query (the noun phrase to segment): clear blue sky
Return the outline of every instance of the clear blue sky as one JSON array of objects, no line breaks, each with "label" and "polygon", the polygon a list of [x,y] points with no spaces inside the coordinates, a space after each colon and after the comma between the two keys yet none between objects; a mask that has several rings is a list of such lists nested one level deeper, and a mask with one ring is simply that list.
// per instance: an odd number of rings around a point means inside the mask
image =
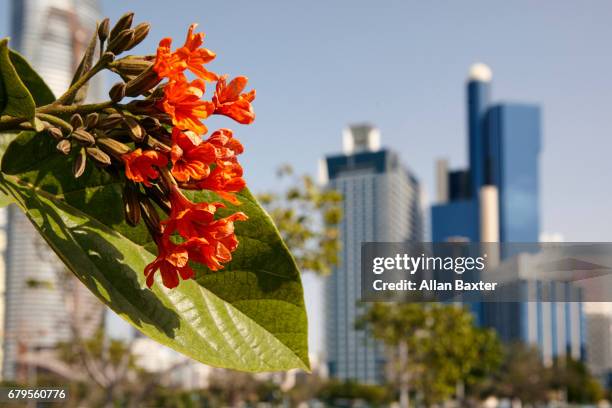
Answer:
[{"label": "clear blue sky", "polygon": [[[434,195],[433,168],[436,157],[449,157],[454,166],[464,166],[466,158],[464,83],[469,66],[478,60],[493,67],[493,99],[538,103],[543,107],[542,204],[543,231],[562,233],[567,241],[612,241],[612,188],[609,182],[612,176],[612,1],[596,0],[585,2],[564,0],[544,1],[372,1],[348,0],[295,2],[283,1],[123,1],[103,0],[103,13],[115,19],[126,10],[134,10],[138,21],[150,21],[154,27],[143,48],[151,52],[160,38],[171,35],[181,44],[188,24],[196,21],[207,34],[207,45],[219,54],[211,68],[218,73],[246,74],[257,91],[255,106],[258,117],[254,125],[245,128],[232,125],[247,148],[243,158],[248,181],[255,191],[275,187],[274,169],[283,162],[291,162],[298,171],[315,173],[320,156],[340,150],[342,127],[353,121],[368,121],[381,128],[383,144],[399,151],[405,163],[417,173],[430,197]],[[7,32],[5,16],[0,35]]]},{"label": "clear blue sky", "polygon": [[542,159],[542,199],[543,231],[563,233],[566,240],[598,241],[612,239],[612,188],[607,181],[612,175],[612,6],[609,1],[404,1],[319,1],[299,2],[275,1],[141,1],[119,2],[108,0],[102,2],[104,13],[115,19],[127,9],[135,10],[137,20],[150,21],[154,27],[144,48],[153,49],[160,37],[171,36],[181,43],[188,23],[198,22],[207,35],[207,45],[219,54],[212,67],[218,72],[248,75],[259,93],[255,105],[258,120],[251,127],[235,127],[247,147],[244,159],[249,183],[257,190],[274,186],[274,168],[283,162],[290,162],[300,171],[316,173],[317,160],[324,154],[340,150],[342,128],[352,121],[369,121],[381,128],[383,144],[398,150],[406,164],[415,171],[433,197],[433,159],[446,155],[456,167],[464,165],[466,156],[464,82],[469,65],[479,60],[493,67],[493,99],[539,103],[543,108],[544,149]]}]

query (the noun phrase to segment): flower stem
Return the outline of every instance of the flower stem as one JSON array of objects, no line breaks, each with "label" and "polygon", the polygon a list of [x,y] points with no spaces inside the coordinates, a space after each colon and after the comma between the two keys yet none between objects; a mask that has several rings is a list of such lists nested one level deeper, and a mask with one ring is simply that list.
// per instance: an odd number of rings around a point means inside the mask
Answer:
[{"label": "flower stem", "polygon": [[84,85],[94,76],[104,68],[107,62],[100,59],[90,70],[86,72],[61,96],[53,104],[59,105],[63,105],[68,102],[72,102],[76,94],[80,88]]},{"label": "flower stem", "polygon": [[[123,106],[115,104],[111,101],[107,101],[105,102],[81,105],[57,105],[54,103],[40,107],[36,109],[36,115],[42,119],[54,123],[48,119],[48,116],[43,117],[40,115],[51,115],[55,116],[62,115],[70,115],[75,113],[86,114],[103,110],[114,106],[119,107]],[[0,116],[0,131],[9,131],[16,130],[18,131],[31,128],[24,124],[30,121],[26,118],[17,118],[9,116]]]},{"label": "flower stem", "polygon": [[37,113],[36,116],[41,119],[50,123],[57,126],[57,127],[61,128],[69,133],[71,133],[73,129],[71,125],[65,121],[60,118],[53,115],[48,114],[44,113]]}]

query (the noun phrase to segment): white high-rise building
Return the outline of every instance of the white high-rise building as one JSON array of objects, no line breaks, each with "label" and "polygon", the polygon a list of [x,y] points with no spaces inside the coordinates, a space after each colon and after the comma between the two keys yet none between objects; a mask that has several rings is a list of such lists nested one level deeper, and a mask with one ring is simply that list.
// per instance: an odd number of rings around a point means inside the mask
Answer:
[{"label": "white high-rise building", "polygon": [[391,242],[422,241],[423,224],[418,181],[401,163],[398,155],[393,151],[380,148],[380,135],[378,130],[368,125],[355,125],[346,130],[343,138],[344,154],[329,156],[325,159],[322,171],[328,182],[329,186],[343,195],[343,217],[340,229],[340,235],[342,244],[340,262],[326,282],[325,295],[325,351],[330,377],[345,380],[353,379],[366,383],[379,383],[384,379],[385,359],[383,346],[364,331],[355,330],[355,320],[363,310],[358,307],[357,303],[361,296],[361,268],[360,263],[362,242]]},{"label": "white high-rise building", "polygon": [[[13,204],[2,210],[0,218],[7,220],[1,229],[2,241],[6,241],[4,252],[4,275],[2,279],[4,288],[2,301],[4,314],[0,339],[2,343],[2,378],[9,380],[18,376],[20,356],[52,347],[59,341],[66,340],[70,334],[68,327],[67,306],[76,308],[80,313],[86,310],[94,315],[99,303],[82,284],[70,285],[72,298],[69,303],[60,287],[66,287],[65,282],[58,281],[57,267],[60,263],[50,251],[23,213]],[[57,97],[69,87],[75,69],[100,17],[98,0],[13,0],[11,4],[11,37],[10,46],[22,53],[45,80]],[[89,100],[100,99],[102,80],[97,78],[90,83]]]}]

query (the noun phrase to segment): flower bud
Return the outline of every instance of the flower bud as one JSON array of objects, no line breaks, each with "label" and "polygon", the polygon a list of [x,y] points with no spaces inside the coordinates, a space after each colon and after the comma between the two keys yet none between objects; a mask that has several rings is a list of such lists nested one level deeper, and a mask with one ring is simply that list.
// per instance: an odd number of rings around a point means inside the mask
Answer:
[{"label": "flower bud", "polygon": [[126,96],[133,97],[143,94],[155,87],[161,80],[157,74],[153,69],[152,65],[144,71],[137,77],[127,82],[126,87]]},{"label": "flower bud", "polygon": [[148,229],[155,234],[159,234],[161,231],[161,226],[159,216],[156,209],[147,197],[141,197],[140,202],[140,206],[143,217]]},{"label": "flower bud", "polygon": [[107,51],[108,51],[116,55],[126,50],[128,46],[132,41],[134,37],[135,32],[132,28],[121,32],[115,37],[111,39],[107,47]]},{"label": "flower bud", "polygon": [[128,56],[118,60],[113,63],[113,68],[121,74],[127,77],[135,77],[139,75],[153,65],[153,61],[148,61],[140,57]]},{"label": "flower bud", "polygon": [[169,199],[168,200],[168,195],[167,191],[162,190],[163,184],[159,183],[161,184],[156,184],[151,186],[146,189],[148,197],[152,199],[161,209],[167,213],[171,212],[171,203]]},{"label": "flower bud", "polygon": [[86,166],[87,157],[85,149],[81,148],[81,149],[75,159],[73,167],[73,174],[75,178],[79,177],[84,173]]},{"label": "flower bud", "polygon": [[112,39],[116,37],[120,32],[131,27],[133,20],[134,14],[133,12],[129,12],[121,16],[113,28],[110,33],[110,38]]},{"label": "flower bud", "polygon": [[86,148],[86,153],[100,164],[106,166],[111,164],[111,158],[106,153],[99,149],[94,147],[90,147]]},{"label": "flower bud", "polygon": [[72,132],[71,137],[84,144],[90,145],[94,145],[95,143],[95,139],[90,133],[85,130],[81,128],[77,129]]},{"label": "flower bud", "polygon": [[109,18],[104,18],[98,27],[98,37],[101,43],[104,43],[107,38],[108,38],[110,29],[110,22]]},{"label": "flower bud", "polygon": [[107,51],[102,54],[102,55],[99,62],[104,65],[109,63],[113,61],[115,59],[115,55],[113,52]]},{"label": "flower bud", "polygon": [[46,129],[47,133],[56,140],[59,141],[63,139],[63,135],[61,129],[60,129],[56,127],[50,127]]},{"label": "flower bud", "polygon": [[85,128],[91,129],[96,127],[99,122],[99,114],[97,113],[92,113],[88,115],[87,115],[85,119]]},{"label": "flower bud", "polygon": [[125,117],[124,122],[128,129],[131,137],[134,141],[142,141],[145,135],[143,129],[135,119],[131,117]]},{"label": "flower bud", "polygon": [[120,101],[125,97],[126,93],[126,84],[122,82],[118,82],[112,86],[109,92],[109,96],[112,102],[118,102]]},{"label": "flower bud", "polygon": [[70,122],[73,128],[82,128],[84,125],[82,117],[77,113],[76,113],[71,116]]},{"label": "flower bud", "polygon": [[120,114],[116,113],[112,113],[112,114],[106,116],[100,120],[98,124],[98,128],[105,130],[111,129],[116,127],[117,125],[123,121],[123,116]]},{"label": "flower bud", "polygon": [[141,214],[141,209],[138,198],[138,193],[135,187],[132,183],[128,182],[125,186],[123,193],[124,210],[125,218],[128,224],[132,226],[136,226],[139,223]]},{"label": "flower bud", "polygon": [[156,130],[160,128],[161,124],[159,120],[155,118],[148,116],[147,116],[141,120],[141,124],[147,131],[150,130]]},{"label": "flower bud", "polygon": [[60,141],[59,142],[56,147],[58,151],[59,151],[64,154],[67,155],[70,153],[71,148],[71,144],[69,140],[68,139],[64,139]]},{"label": "flower bud", "polygon": [[150,23],[141,23],[134,28],[134,35],[132,40],[125,49],[125,51],[132,49],[144,40],[148,34],[150,30]]},{"label": "flower bud", "polygon": [[106,137],[104,137],[96,140],[97,145],[114,155],[118,157],[129,152],[130,148],[126,145],[114,139]]}]

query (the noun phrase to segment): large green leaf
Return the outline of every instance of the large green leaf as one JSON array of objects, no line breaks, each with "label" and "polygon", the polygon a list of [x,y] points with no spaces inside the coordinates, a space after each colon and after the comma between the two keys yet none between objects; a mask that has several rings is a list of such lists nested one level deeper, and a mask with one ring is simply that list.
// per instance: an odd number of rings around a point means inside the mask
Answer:
[{"label": "large green leaf", "polygon": [[36,106],[32,96],[25,85],[20,78],[9,56],[8,39],[0,40],[0,85],[3,90],[0,94],[0,115],[7,115],[20,118],[29,119],[34,125],[35,111]]},{"label": "large green leaf", "polygon": [[13,50],[9,50],[9,58],[21,80],[30,92],[34,100],[36,107],[51,104],[56,99],[52,91],[36,71],[31,66],[23,56]]},{"label": "large green leaf", "polygon": [[[249,216],[249,221],[235,224],[240,243],[233,260],[225,269],[214,273],[199,271],[196,280],[182,281],[178,288],[167,290],[158,279],[151,291],[145,287],[142,270],[154,257],[155,248],[143,225],[132,229],[123,221],[120,183],[105,172],[89,167],[79,179],[75,180],[70,173],[71,162],[54,151],[54,143],[45,135],[23,132],[9,147],[2,161],[2,182],[54,250],[82,282],[117,313],[150,337],[193,358],[210,365],[249,371],[285,370],[292,368],[308,369],[307,342],[307,323],[300,276],[294,261],[269,218],[247,190],[238,195],[242,203],[239,208]],[[199,200],[217,198],[201,193],[197,193]],[[236,207],[228,206],[224,213],[236,211]]]}]

